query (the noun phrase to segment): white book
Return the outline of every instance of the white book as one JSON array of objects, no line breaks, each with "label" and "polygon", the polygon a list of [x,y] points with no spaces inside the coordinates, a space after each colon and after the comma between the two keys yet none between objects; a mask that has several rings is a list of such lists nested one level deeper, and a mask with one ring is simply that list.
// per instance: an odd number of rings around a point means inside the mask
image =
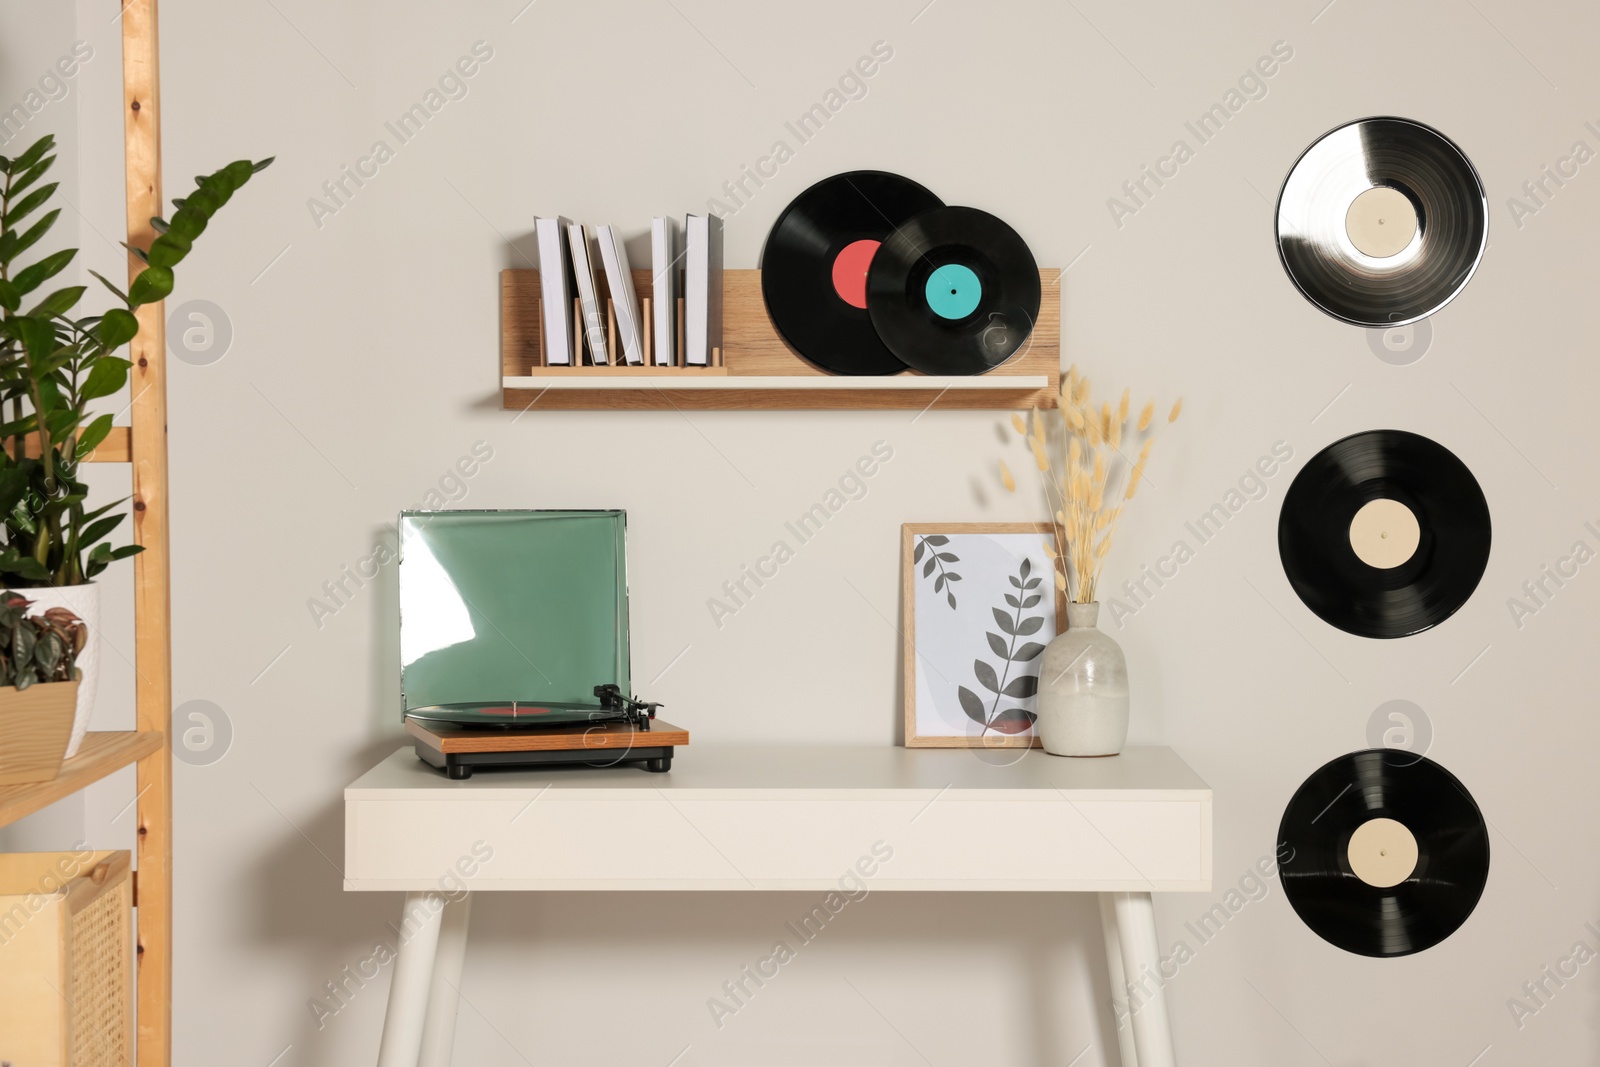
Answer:
[{"label": "white book", "polygon": [[606,318],[600,305],[590,250],[589,238],[584,224],[573,222],[567,228],[572,264],[580,301],[584,336],[593,363],[598,366],[610,363],[606,341]]},{"label": "white book", "polygon": [[690,215],[686,218],[685,333],[685,364],[696,366],[710,366],[713,350],[721,347],[722,307],[722,220],[714,215]]},{"label": "white book", "polygon": [[616,318],[617,333],[626,363],[630,365],[642,365],[644,360],[639,305],[625,248],[610,225],[603,225],[598,228],[597,237],[604,269]]},{"label": "white book", "polygon": [[547,366],[566,366],[573,364],[571,306],[571,263],[564,231],[571,221],[561,217],[549,218],[537,217],[536,232],[539,254],[544,351]]},{"label": "white book", "polygon": [[654,364],[662,366],[675,366],[677,347],[675,321],[678,288],[679,254],[678,224],[673,217],[655,217],[652,222],[653,321],[654,338],[652,356]]}]

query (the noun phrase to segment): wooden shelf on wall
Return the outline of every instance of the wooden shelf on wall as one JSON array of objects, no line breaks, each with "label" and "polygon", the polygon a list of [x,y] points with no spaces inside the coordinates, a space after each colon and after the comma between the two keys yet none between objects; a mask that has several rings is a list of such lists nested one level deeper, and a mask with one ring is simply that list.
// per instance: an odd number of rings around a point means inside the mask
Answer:
[{"label": "wooden shelf on wall", "polygon": [[65,762],[54,781],[19,785],[0,786],[0,826],[8,825],[80,790],[162,748],[163,733],[154,731],[91,731],[86,736],[76,755]]},{"label": "wooden shelf on wall", "polygon": [[[1060,270],[1040,270],[1042,297],[1039,319],[1021,354],[987,374],[974,376],[925,376],[912,371],[896,376],[860,377],[829,375],[803,360],[782,340],[765,309],[758,270],[725,270],[722,365],[714,367],[553,367],[544,365],[539,271],[508,269],[501,272],[502,407],[509,410],[694,409],[861,409],[938,408],[997,409],[1055,406],[1060,379]],[[652,296],[652,276],[649,270],[634,270],[634,284],[641,301]],[[601,300],[609,300],[601,277]]]}]

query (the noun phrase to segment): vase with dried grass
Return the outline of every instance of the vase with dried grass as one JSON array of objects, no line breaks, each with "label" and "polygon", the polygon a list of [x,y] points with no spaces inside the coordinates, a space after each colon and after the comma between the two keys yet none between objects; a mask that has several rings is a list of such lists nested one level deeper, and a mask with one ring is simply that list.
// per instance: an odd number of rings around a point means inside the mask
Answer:
[{"label": "vase with dried grass", "polygon": [[[1130,706],[1126,657],[1114,638],[1097,628],[1100,605],[1095,596],[1103,564],[1112,547],[1123,510],[1139,491],[1155,438],[1156,411],[1151,401],[1130,421],[1130,394],[1126,389],[1117,404],[1093,402],[1089,380],[1072,368],[1063,379],[1059,406],[1052,414],[1036,407],[1026,422],[1020,414],[1012,417],[1013,428],[1026,441],[1041,479],[1053,522],[1045,550],[1054,563],[1056,588],[1066,595],[1068,628],[1051,641],[1042,655],[1035,728],[1047,753],[1070,756],[1117,755],[1127,740]],[[1007,490],[1016,491],[1016,480],[1002,460],[999,474]],[[1175,422],[1183,408],[1181,399],[1172,405],[1165,422]]]}]

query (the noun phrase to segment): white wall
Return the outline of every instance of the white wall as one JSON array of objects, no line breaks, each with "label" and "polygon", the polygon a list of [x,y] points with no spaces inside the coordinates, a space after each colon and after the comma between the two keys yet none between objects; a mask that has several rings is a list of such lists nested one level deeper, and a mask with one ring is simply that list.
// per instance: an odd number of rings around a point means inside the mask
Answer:
[{"label": "white wall", "polygon": [[[1110,390],[1186,397],[1186,416],[1162,442],[1109,569],[1113,588],[1160,555],[1276,441],[1292,445],[1294,461],[1120,631],[1137,687],[1133,742],[1173,745],[1216,789],[1216,890],[1159,902],[1163,938],[1197,950],[1169,989],[1186,1065],[1462,1063],[1573,1063],[1595,1058],[1596,973],[1586,967],[1519,1029],[1505,1003],[1600,920],[1592,699],[1600,581],[1585,569],[1519,629],[1506,602],[1600,520],[1594,387],[1597,178],[1592,163],[1519,227],[1506,199],[1580,140],[1600,149],[1600,81],[1587,54],[1599,25],[1586,4],[1306,2],[1217,5],[934,1],[755,5],[716,0],[579,4],[509,0],[452,5],[168,0],[161,13],[167,195],[237,156],[279,156],[212,224],[169,301],[212,300],[232,320],[233,349],[213,366],[172,365],[176,701],[213,700],[232,721],[232,750],[212,766],[177,765],[177,1064],[345,1065],[374,1055],[386,978],[318,1029],[306,1001],[384,938],[399,899],[340,893],[340,788],[399,744],[392,572],[318,627],[306,604],[481,439],[496,452],[460,501],[467,507],[625,506],[630,512],[635,665],[648,687],[701,742],[896,743],[898,526],[908,521],[1036,518],[1037,507],[994,489],[1003,413],[553,413],[498,410],[497,269],[529,261],[533,214],[559,212],[643,234],[651,214],[699,210],[880,39],[895,56],[728,224],[728,266],[752,267],[775,214],[811,181],[846,168],[890,168],[1011,221],[1045,264],[1064,266],[1064,353]],[[713,1064],[1105,1064],[1114,1054],[1093,907],[1077,899],[874,895],[719,1032],[704,1002],[810,904],[805,895],[481,899],[458,1040],[460,1063],[648,1063]],[[1203,947],[1183,931],[1272,849],[1283,804],[1311,769],[1364,744],[1372,709],[1398,697],[1423,706],[1436,736],[1430,753],[1466,781],[1493,827],[1494,871],[1477,913],[1455,937],[1418,957],[1376,962],[1335,951],[1299,924],[1275,883]],[[1375,359],[1364,335],[1312,310],[1285,280],[1272,245],[1271,199],[1299,150],[1332,125],[1371,113],[1409,116],[1440,126],[1470,153],[1492,194],[1491,245],[1477,278],[1436,321],[1432,351],[1407,368]],[[1325,627],[1295,599],[1276,560],[1276,511],[1295,468],[1334,438],[1387,425],[1431,435],[1469,463],[1494,509],[1495,551],[1476,597],[1446,625],[1402,642],[1368,642]],[[878,438],[896,451],[859,500],[720,631],[705,603]],[[427,128],[319,228],[306,203],[480,39],[494,56]],[[1294,57],[1138,214],[1114,224],[1106,202],[1280,40]],[[116,26],[86,3],[78,29],[104,56],[82,116],[84,158],[96,160],[92,224],[119,234]],[[44,34],[48,16],[11,4],[5,29]]]}]

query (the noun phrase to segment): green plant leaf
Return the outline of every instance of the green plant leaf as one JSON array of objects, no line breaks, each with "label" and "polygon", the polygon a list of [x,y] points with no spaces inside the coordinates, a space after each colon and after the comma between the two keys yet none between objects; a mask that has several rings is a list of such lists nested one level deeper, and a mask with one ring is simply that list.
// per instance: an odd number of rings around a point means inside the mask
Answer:
[{"label": "green plant leaf", "polygon": [[152,228],[159,234],[166,234],[170,227],[166,220],[159,216],[152,216],[149,221]]},{"label": "green plant leaf", "polygon": [[192,241],[180,235],[168,233],[157,238],[152,244],[146,257],[146,261],[150,266],[171,268],[187,256],[192,247]]},{"label": "green plant leaf", "polygon": [[95,271],[89,269],[88,273],[98,280],[108,289],[114,294],[118,296],[124,303],[128,303],[128,296],[120,289],[102,275]]},{"label": "green plant leaf", "polygon": [[26,314],[35,317],[52,317],[64,314],[74,306],[86,291],[86,286],[74,286],[54,291]]},{"label": "green plant leaf", "polygon": [[68,265],[77,253],[77,249],[66,249],[52,254],[25,268],[17,273],[14,278],[14,284],[19,292],[25,294],[35,289],[46,280],[58,273]]},{"label": "green plant leaf", "polygon": [[56,190],[59,183],[51,182],[29,194],[16,204],[0,218],[0,224],[9,229],[46,202]]},{"label": "green plant leaf", "polygon": [[86,549],[99,544],[127,517],[124,513],[102,519],[90,525],[80,534],[79,541],[80,548]]},{"label": "green plant leaf", "polygon": [[131,341],[139,332],[139,324],[135,315],[126,309],[116,308],[106,312],[96,327],[96,338],[106,350],[114,350]]},{"label": "green plant leaf", "polygon": [[[19,693],[25,690],[35,683],[36,677],[32,669],[18,669],[15,683],[15,687]],[[21,632],[20,626],[17,632]]]},{"label": "green plant leaf", "polygon": [[56,159],[56,156],[47,156],[28,169],[12,181],[9,191],[12,196],[17,196],[47,172]]},{"label": "green plant leaf", "polygon": [[9,169],[13,173],[30,167],[55,147],[55,140],[53,134],[46,134],[13,160]]},{"label": "green plant leaf", "polygon": [[22,295],[11,281],[0,279],[0,306],[11,312],[15,312],[19,309]]},{"label": "green plant leaf", "polygon": [[80,389],[80,398],[85,401],[91,400],[110,395],[120,390],[127,381],[130,364],[125,360],[113,357],[106,357],[97,361]]},{"label": "green plant leaf", "polygon": [[9,261],[32,246],[51,228],[60,215],[60,209],[51,209],[19,237],[12,237],[15,231],[9,230],[0,239],[0,258]]},{"label": "green plant leaf", "polygon": [[174,278],[170,268],[152,266],[145,269],[136,277],[129,291],[130,303],[137,306],[154,303],[163,300],[173,290]]},{"label": "green plant leaf", "polygon": [[[112,427],[112,416],[108,413],[98,417],[89,424],[79,435],[77,448],[77,458],[82,459],[92,452],[108,435]],[[89,516],[85,516],[83,520],[88,521]]]},{"label": "green plant leaf", "polygon": [[275,161],[275,157],[268,157],[251,165],[252,173],[258,173],[265,169]]}]

